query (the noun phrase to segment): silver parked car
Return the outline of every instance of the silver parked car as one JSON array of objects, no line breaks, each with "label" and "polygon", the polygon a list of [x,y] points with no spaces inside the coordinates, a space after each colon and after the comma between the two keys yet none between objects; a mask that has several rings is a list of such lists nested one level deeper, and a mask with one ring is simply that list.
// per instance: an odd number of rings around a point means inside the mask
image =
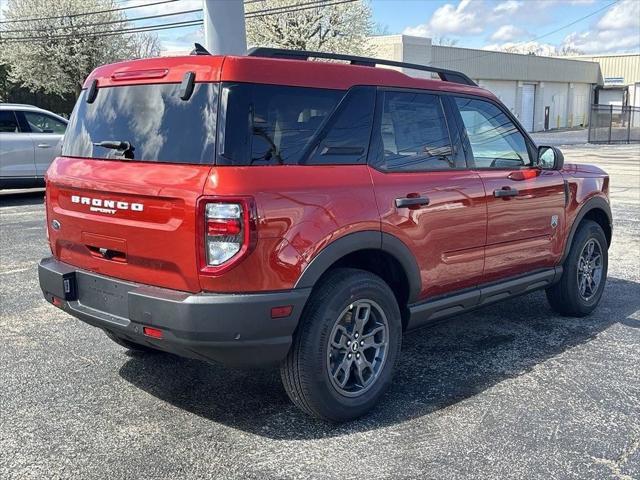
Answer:
[{"label": "silver parked car", "polygon": [[68,121],[64,118],[53,113],[31,105],[0,103],[0,189],[7,188],[30,188],[44,185],[44,176],[48,167],[55,157],[61,154],[62,140]]}]

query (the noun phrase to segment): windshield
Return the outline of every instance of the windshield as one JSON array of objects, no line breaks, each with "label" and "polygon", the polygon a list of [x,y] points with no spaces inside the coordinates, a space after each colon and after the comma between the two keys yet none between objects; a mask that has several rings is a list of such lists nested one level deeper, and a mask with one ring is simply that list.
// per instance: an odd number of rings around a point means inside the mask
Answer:
[{"label": "windshield", "polygon": [[62,152],[64,156],[176,163],[213,164],[214,158],[218,96],[218,84],[210,83],[196,84],[192,96],[187,100],[181,100],[180,84],[154,84],[100,88],[93,103],[87,103],[85,99],[87,91],[83,90],[76,105],[65,134]]}]

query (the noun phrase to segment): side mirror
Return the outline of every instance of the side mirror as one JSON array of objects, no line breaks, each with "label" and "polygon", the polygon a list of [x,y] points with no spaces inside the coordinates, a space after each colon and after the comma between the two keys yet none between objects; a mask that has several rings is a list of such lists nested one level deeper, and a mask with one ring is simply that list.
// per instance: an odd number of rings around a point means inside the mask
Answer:
[{"label": "side mirror", "polygon": [[543,169],[554,170],[561,170],[564,165],[564,156],[560,149],[554,146],[540,146],[538,149],[538,166]]}]

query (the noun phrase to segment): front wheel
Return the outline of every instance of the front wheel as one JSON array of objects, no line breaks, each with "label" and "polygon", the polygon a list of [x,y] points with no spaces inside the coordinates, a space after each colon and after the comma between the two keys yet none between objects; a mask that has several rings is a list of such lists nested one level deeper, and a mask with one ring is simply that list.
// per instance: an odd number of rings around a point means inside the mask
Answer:
[{"label": "front wheel", "polygon": [[310,415],[329,421],[347,421],[363,415],[373,407],[390,383],[395,363],[399,353],[402,333],[400,313],[397,302],[390,288],[381,278],[366,271],[345,268],[332,271],[321,282],[314,291],[305,310],[291,349],[281,368],[281,374],[284,387],[294,404]]},{"label": "front wheel", "polygon": [[601,298],[606,281],[608,265],[608,245],[606,237],[600,225],[594,221],[586,220],[579,226],[564,265],[562,277],[558,283],[547,289],[547,298],[552,308],[559,314],[579,317],[587,315],[595,309]]}]

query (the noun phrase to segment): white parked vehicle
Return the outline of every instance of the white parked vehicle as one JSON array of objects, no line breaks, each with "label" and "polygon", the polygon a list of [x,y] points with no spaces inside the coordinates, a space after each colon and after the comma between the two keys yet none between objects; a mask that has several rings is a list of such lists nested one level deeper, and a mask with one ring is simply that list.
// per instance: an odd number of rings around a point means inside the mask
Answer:
[{"label": "white parked vehicle", "polygon": [[66,129],[68,121],[64,118],[51,112],[29,105],[0,103],[0,189],[7,188],[27,188],[44,186],[44,176],[52,160],[61,153],[62,139]]}]

